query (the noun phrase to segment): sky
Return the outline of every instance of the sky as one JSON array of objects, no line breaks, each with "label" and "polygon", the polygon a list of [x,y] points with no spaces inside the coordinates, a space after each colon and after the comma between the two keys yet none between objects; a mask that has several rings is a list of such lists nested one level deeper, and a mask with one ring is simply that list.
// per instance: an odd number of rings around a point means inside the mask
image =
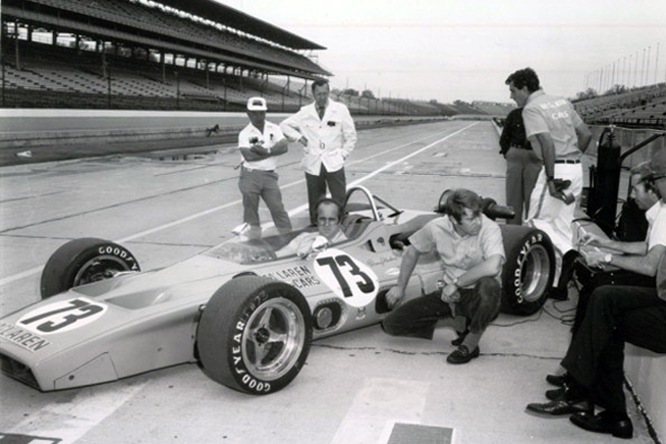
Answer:
[{"label": "sky", "polygon": [[572,98],[589,87],[604,91],[614,84],[623,84],[630,87],[666,81],[666,1],[659,0],[310,0],[215,0],[324,46],[326,50],[315,52],[321,65],[334,74],[330,84],[335,88],[371,89],[375,96],[421,100],[435,99],[442,103],[450,103],[456,100],[475,101],[511,102],[505,80],[513,71],[529,66],[536,71],[546,92]]}]

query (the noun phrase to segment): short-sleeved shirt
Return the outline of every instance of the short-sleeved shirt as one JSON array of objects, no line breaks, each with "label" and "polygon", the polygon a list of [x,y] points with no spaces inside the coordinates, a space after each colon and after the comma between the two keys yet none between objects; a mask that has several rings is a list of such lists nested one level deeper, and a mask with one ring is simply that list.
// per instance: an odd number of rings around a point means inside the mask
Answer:
[{"label": "short-sleeved shirt", "polygon": [[[462,275],[469,270],[494,255],[500,255],[504,260],[505,254],[501,232],[499,225],[481,213],[482,224],[479,233],[473,236],[461,236],[456,232],[449,216],[433,219],[409,238],[411,245],[421,253],[428,253],[436,249],[438,254],[441,266],[444,272],[444,279],[447,283]],[[499,273],[495,278],[500,279]]]},{"label": "short-sleeved shirt", "polygon": [[[582,156],[578,146],[578,137],[574,129],[584,123],[569,101],[563,98],[545,94],[541,89],[531,94],[528,98],[522,114],[527,138],[529,138],[541,133],[549,133],[554,143],[556,160],[569,159],[575,160]],[[542,159],[542,154],[539,149],[534,149],[537,156]]]},{"label": "short-sleeved shirt", "polygon": [[[250,148],[253,144],[250,140],[255,137],[259,140],[263,140],[263,148],[271,148],[285,138],[279,126],[268,121],[265,121],[263,133],[251,123],[246,126],[239,134],[238,139],[238,148]],[[260,170],[271,171],[277,169],[277,159],[274,155],[267,158],[256,161],[244,161],[244,165],[250,168]]]},{"label": "short-sleeved shirt", "polygon": [[648,251],[656,245],[661,245],[666,246],[666,203],[662,200],[660,200],[647,210],[645,216],[649,225],[647,241],[648,245]]}]

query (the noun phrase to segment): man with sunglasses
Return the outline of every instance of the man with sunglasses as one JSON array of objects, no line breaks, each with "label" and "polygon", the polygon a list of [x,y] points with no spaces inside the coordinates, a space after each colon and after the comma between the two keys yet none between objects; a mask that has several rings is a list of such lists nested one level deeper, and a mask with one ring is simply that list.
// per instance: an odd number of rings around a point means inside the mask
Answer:
[{"label": "man with sunglasses", "polygon": [[[666,353],[666,254],[666,149],[662,149],[654,155],[650,165],[652,172],[644,180],[652,182],[662,199],[647,211],[646,216],[650,222],[648,237],[641,250],[613,241],[603,241],[596,238],[586,239],[590,244],[601,246],[607,250],[591,251],[585,255],[588,265],[592,267],[611,265],[648,276],[656,276],[656,285],[651,287],[608,285],[597,287],[590,296],[583,318],[572,339],[561,365],[567,372],[563,378],[564,390],[558,399],[544,404],[534,403],[527,406],[527,411],[547,415],[573,414],[569,419],[577,426],[593,432],[611,434],[616,437],[630,439],[633,435],[633,426],[627,414],[623,382],[624,346],[625,342],[659,353]],[[594,406],[603,407],[603,411],[595,415]]]}]

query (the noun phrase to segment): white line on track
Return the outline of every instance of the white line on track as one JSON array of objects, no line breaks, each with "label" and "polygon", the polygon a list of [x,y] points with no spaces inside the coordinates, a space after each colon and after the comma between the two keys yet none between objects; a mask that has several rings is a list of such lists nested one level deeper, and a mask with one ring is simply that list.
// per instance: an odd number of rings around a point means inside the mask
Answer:
[{"label": "white line on track", "polygon": [[29,417],[9,430],[3,431],[5,433],[31,435],[50,436],[59,438],[61,444],[70,444],[75,442],[112,414],[119,408],[143,389],[147,382],[136,384],[108,384],[96,387],[84,388],[69,402],[49,404],[37,412],[32,412]]},{"label": "white line on track", "polygon": [[[219,206],[155,227],[151,229],[142,231],[114,241],[118,243],[126,242],[152,234],[211,214],[241,203],[242,201],[239,199],[220,206]],[[395,161],[387,163],[386,165],[347,185],[352,186],[358,185],[386,170],[411,158],[423,152],[479,123],[475,122],[447,135],[416,151]],[[44,266],[38,266],[16,274],[0,279],[0,287],[30,276],[40,272]],[[433,136],[429,135],[422,138],[364,158],[349,163],[350,165],[360,163],[386,154],[393,151],[397,150]],[[292,216],[305,210],[308,206],[307,203],[288,211],[289,215]],[[282,186],[281,188],[288,188],[303,183],[306,179],[301,179]]]}]

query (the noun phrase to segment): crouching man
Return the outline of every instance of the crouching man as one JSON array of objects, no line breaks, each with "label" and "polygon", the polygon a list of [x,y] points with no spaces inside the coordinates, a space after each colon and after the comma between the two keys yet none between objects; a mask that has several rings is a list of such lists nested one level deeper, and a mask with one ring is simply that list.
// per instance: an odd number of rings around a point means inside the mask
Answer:
[{"label": "crouching man", "polygon": [[[441,319],[462,316],[466,318],[467,329],[458,333],[458,338],[451,343],[459,347],[448,356],[447,361],[453,364],[463,364],[480,355],[479,341],[486,328],[498,316],[501,296],[500,278],[505,256],[500,226],[482,214],[482,199],[474,192],[464,189],[457,189],[452,192],[446,203],[445,216],[431,221],[409,238],[411,244],[405,251],[401,265],[397,285],[389,290],[386,297],[389,307],[395,307],[383,321],[383,328],[389,334],[399,336],[410,336],[432,339],[436,323]],[[434,250],[437,254],[444,273],[441,282],[441,290],[403,302],[407,285],[420,256]]]}]

